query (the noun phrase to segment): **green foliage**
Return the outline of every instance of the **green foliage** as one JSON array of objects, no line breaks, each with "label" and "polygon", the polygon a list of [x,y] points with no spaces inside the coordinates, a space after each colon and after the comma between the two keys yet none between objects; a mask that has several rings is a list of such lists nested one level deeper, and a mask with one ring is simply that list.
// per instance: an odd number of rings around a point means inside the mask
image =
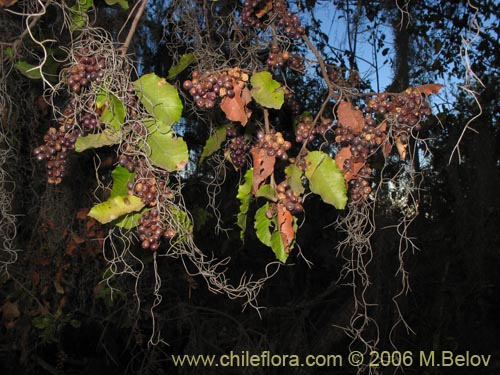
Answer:
[{"label": "green foliage", "polygon": [[82,29],[86,24],[88,20],[88,16],[86,12],[94,5],[92,0],[77,0],[75,4],[70,8],[71,14],[71,21],[70,29],[74,31],[75,30]]},{"label": "green foliage", "polygon": [[265,245],[269,247],[272,247],[271,240],[271,236],[272,236],[271,232],[272,220],[267,217],[266,212],[270,209],[269,202],[267,202],[257,210],[255,216],[254,227],[256,231],[256,235],[259,240]]},{"label": "green foliage", "polygon": [[120,100],[120,99],[113,94],[104,90],[102,90],[97,96],[96,101],[96,105],[98,109],[99,109],[105,106],[103,113],[101,115],[101,121],[117,130],[121,129],[126,116],[126,108],[124,104]]},{"label": "green foliage", "polygon": [[179,74],[183,71],[191,64],[196,61],[194,54],[190,53],[186,54],[183,54],[180,59],[179,63],[171,67],[170,68],[168,72],[167,79],[167,80],[171,80],[173,79]]},{"label": "green foliage", "polygon": [[277,198],[275,189],[270,186],[272,185],[266,184],[261,186],[258,190],[256,194],[256,197],[260,197],[265,198],[271,201],[277,201]]},{"label": "green foliage", "polygon": [[128,195],[126,196],[116,196],[94,206],[87,215],[92,217],[103,224],[111,222],[119,218],[124,215],[141,210],[145,206],[140,197],[132,195]]},{"label": "green foliage", "polygon": [[80,328],[81,322],[73,318],[71,314],[63,314],[61,309],[58,309],[55,314],[35,317],[32,319],[32,323],[35,328],[39,330],[39,338],[43,344],[48,344],[55,343],[59,342],[59,337],[60,331],[64,326],[69,325],[75,328]]},{"label": "green foliage", "polygon": [[120,132],[113,131],[108,128],[100,133],[92,134],[82,137],[78,137],[78,138],[75,144],[75,152],[82,152],[88,149],[92,148],[96,148],[118,144],[120,141],[121,136]]},{"label": "green foliage", "polygon": [[110,198],[118,196],[124,196],[128,195],[128,186],[127,188],[128,183],[134,181],[135,176],[135,172],[130,172],[125,168],[118,164],[112,172],[112,176],[113,182],[112,189],[110,194]]},{"label": "green foliage", "polygon": [[129,5],[127,0],[105,0],[105,3],[110,6],[112,6],[116,4],[119,4],[124,10],[128,10],[129,9]]},{"label": "green foliage", "polygon": [[285,169],[286,178],[289,185],[292,190],[300,195],[304,193],[305,189],[303,185],[302,184],[302,179],[303,173],[301,169],[294,164],[289,164]]},{"label": "green foliage", "polygon": [[253,87],[251,93],[256,102],[265,107],[269,108],[280,109],[284,102],[284,91],[279,87],[281,87],[280,83],[272,79],[271,72],[263,71],[253,74],[250,81]]},{"label": "green foliage", "polygon": [[168,126],[171,126],[180,120],[182,113],[183,106],[176,88],[165,80],[153,73],[148,73],[132,83],[140,100],[147,110],[158,122],[162,122]]},{"label": "green foliage", "polygon": [[[266,214],[270,207],[269,201],[256,211],[254,225],[257,238],[265,245],[271,248],[274,253],[277,259],[285,264],[289,255],[285,250],[285,245],[279,229],[278,221],[276,216],[269,218]],[[294,218],[293,225],[294,232],[297,230],[296,218]],[[293,243],[291,247],[293,247]]]},{"label": "green foliage", "polygon": [[253,174],[253,168],[247,170],[244,177],[244,183],[239,186],[238,190],[237,197],[240,201],[240,210],[237,216],[237,224],[241,229],[240,233],[240,237],[243,241],[246,228],[247,219],[247,215],[249,207],[252,194]]},{"label": "green foliage", "polygon": [[170,172],[178,171],[184,168],[189,159],[189,153],[187,145],[183,139],[174,135],[172,131],[165,133],[161,133],[158,129],[149,135],[147,139],[147,144],[149,147],[150,152],[149,157],[154,165]]},{"label": "green foliage", "polygon": [[342,172],[337,166],[334,160],[325,153],[320,151],[312,151],[306,156],[307,168],[305,173],[309,181],[310,190],[314,193],[320,195],[324,202],[332,205],[338,209],[344,209],[348,201],[346,183]]},{"label": "green foliage", "polygon": [[218,128],[214,134],[209,137],[203,149],[202,153],[200,157],[200,164],[208,157],[220,149],[222,144],[226,141],[226,128],[231,124],[227,124]]}]

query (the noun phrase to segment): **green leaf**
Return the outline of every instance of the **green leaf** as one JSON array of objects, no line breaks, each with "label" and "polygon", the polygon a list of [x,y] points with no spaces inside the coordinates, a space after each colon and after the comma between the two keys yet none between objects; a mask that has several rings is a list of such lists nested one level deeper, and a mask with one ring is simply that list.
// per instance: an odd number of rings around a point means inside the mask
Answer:
[{"label": "green leaf", "polygon": [[174,78],[184,70],[192,63],[196,60],[194,54],[190,53],[186,54],[183,54],[180,59],[179,63],[173,66],[171,66],[168,72],[167,79],[170,80]]},{"label": "green leaf", "polygon": [[270,184],[266,184],[261,186],[258,190],[256,194],[256,197],[260,197],[265,198],[271,201],[276,202],[277,200],[276,192],[274,188],[272,188]]},{"label": "green leaf", "polygon": [[142,77],[133,83],[134,87],[141,102],[147,110],[157,121],[165,123],[168,126],[175,124],[181,117],[183,106],[176,88],[165,80],[153,73],[151,73],[142,76]]},{"label": "green leaf", "polygon": [[285,252],[285,247],[280,233],[277,229],[271,236],[271,247],[276,256],[277,259],[284,263],[286,263],[287,257],[288,259],[289,254]]},{"label": "green leaf", "polygon": [[253,168],[250,168],[245,174],[244,179],[244,183],[238,187],[237,197],[240,201],[240,210],[237,216],[237,224],[241,229],[240,233],[240,237],[243,241],[246,228],[247,219],[247,215],[250,204],[253,179]]},{"label": "green leaf", "polygon": [[113,145],[119,143],[122,133],[106,129],[100,133],[90,134],[84,137],[78,137],[75,146],[75,152],[82,152],[88,149],[92,148],[96,148]]},{"label": "green leaf", "polygon": [[[187,212],[184,211],[175,206],[169,206],[169,210],[171,215],[173,216],[175,223],[187,233],[192,233],[193,229],[193,225],[191,220]],[[179,240],[184,241],[186,241],[186,238],[182,236],[182,233],[178,233],[179,235]]]},{"label": "green leaf", "polygon": [[139,221],[142,216],[146,210],[141,210],[143,211],[127,214],[120,218],[114,221],[113,222],[114,225],[123,228],[127,230],[129,230],[138,226],[139,225]]},{"label": "green leaf", "polygon": [[187,145],[182,137],[174,136],[174,132],[161,133],[158,129],[149,135],[147,139],[147,145],[149,145],[150,154],[149,156],[153,164],[170,172],[182,170],[189,160],[189,153]]},{"label": "green leaf", "polygon": [[338,209],[344,209],[347,202],[347,190],[345,180],[342,172],[337,166],[334,160],[325,153],[320,151],[311,151],[306,157],[307,167],[305,173],[309,181],[310,190],[314,193],[320,195],[324,202],[332,205]]},{"label": "green leaf", "polygon": [[251,93],[256,102],[265,107],[269,108],[280,109],[284,102],[284,91],[280,87],[280,83],[272,79],[271,72],[263,71],[258,73],[253,74],[251,78],[252,89]]},{"label": "green leaf", "polygon": [[141,210],[145,206],[140,197],[132,195],[128,195],[126,196],[118,196],[111,198],[104,202],[96,205],[92,208],[88,214],[88,216],[92,217],[101,223],[105,224],[117,219],[118,218],[129,213]]},{"label": "green leaf", "polygon": [[205,159],[220,149],[222,144],[226,141],[226,128],[231,124],[227,124],[217,129],[215,133],[208,138],[206,143],[201,154],[199,163],[201,164]]},{"label": "green leaf", "polygon": [[86,13],[93,5],[93,0],[77,0],[75,5],[70,8],[71,16],[72,21],[70,27],[71,30],[75,30],[83,28],[86,24],[88,20],[88,16]]},{"label": "green leaf", "polygon": [[271,233],[270,228],[273,223],[273,220],[268,218],[265,213],[269,210],[269,204],[268,202],[256,211],[255,218],[254,227],[256,231],[257,238],[265,245],[271,247],[272,246],[271,241]]},{"label": "green leaf", "polygon": [[105,0],[105,3],[110,6],[112,6],[116,4],[119,4],[124,10],[128,10],[129,9],[129,5],[127,0]]},{"label": "green leaf", "polygon": [[300,195],[304,193],[305,189],[303,185],[302,184],[302,179],[303,173],[301,169],[294,164],[290,164],[285,168],[285,172],[287,181],[290,186],[291,190],[292,190]]},{"label": "green leaf", "polygon": [[42,76],[41,71],[39,66],[36,66],[32,64],[30,64],[25,61],[19,61],[14,64],[15,68],[22,74],[28,78],[33,79],[41,79]]},{"label": "green leaf", "polygon": [[133,181],[135,177],[135,172],[130,172],[125,168],[118,164],[112,172],[112,176],[113,182],[112,189],[110,194],[110,198],[120,196],[124,196],[128,195],[128,183]]},{"label": "green leaf", "polygon": [[123,124],[126,116],[126,108],[119,98],[112,93],[103,90],[96,96],[96,105],[99,110],[104,106],[106,107],[101,115],[101,121],[117,130],[119,130]]}]

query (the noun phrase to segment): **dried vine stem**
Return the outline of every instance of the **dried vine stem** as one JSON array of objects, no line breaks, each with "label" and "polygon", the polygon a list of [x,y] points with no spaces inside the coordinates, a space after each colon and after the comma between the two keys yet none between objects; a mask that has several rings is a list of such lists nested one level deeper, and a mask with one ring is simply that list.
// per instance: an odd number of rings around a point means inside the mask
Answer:
[{"label": "dried vine stem", "polygon": [[121,51],[122,55],[126,55],[131,42],[134,35],[139,22],[143,14],[148,1],[149,0],[142,0],[141,4],[138,9],[133,21],[130,29],[128,33],[125,41],[121,48]]}]

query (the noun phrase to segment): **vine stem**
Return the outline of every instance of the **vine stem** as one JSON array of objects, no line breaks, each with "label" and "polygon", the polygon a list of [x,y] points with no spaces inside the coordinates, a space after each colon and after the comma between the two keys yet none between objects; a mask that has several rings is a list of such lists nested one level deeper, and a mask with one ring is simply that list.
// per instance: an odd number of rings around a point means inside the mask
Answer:
[{"label": "vine stem", "polygon": [[143,14],[148,1],[149,0],[142,0],[142,2],[140,6],[137,11],[136,16],[135,16],[130,29],[128,33],[125,41],[122,47],[121,46],[121,51],[122,55],[126,55],[127,52],[134,34],[137,28],[137,26]]}]

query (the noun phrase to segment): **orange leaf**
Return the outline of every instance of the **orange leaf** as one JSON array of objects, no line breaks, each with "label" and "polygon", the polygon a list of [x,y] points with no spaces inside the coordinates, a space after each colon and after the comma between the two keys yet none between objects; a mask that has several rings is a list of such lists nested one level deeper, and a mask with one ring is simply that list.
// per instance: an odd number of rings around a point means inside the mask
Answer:
[{"label": "orange leaf", "polygon": [[396,137],[396,139],[395,141],[397,149],[401,159],[404,160],[406,157],[407,144],[403,143],[400,138],[401,137]]},{"label": "orange leaf", "polygon": [[358,173],[365,163],[362,161],[354,162],[353,163],[351,159],[351,169],[349,170],[345,170],[344,167],[345,160],[347,160],[351,158],[352,154],[349,146],[345,146],[336,154],[335,161],[338,167],[343,171],[345,180],[347,182],[354,178]]},{"label": "orange leaf", "polygon": [[386,159],[389,155],[392,149],[393,145],[388,139],[387,142],[385,142],[383,149],[383,154]]},{"label": "orange leaf", "polygon": [[274,168],[276,157],[268,155],[266,150],[258,147],[253,147],[250,151],[252,155],[254,168],[253,169],[253,194],[255,195],[260,187],[269,176],[274,172]]},{"label": "orange leaf", "polygon": [[290,248],[295,238],[295,233],[293,227],[293,215],[288,211],[284,205],[280,203],[278,206],[278,213],[277,217],[280,234],[285,248],[285,252],[288,254],[290,252]]},{"label": "orange leaf", "polygon": [[15,4],[19,0],[0,0],[0,7],[9,7]]},{"label": "orange leaf", "polygon": [[82,237],[76,234],[73,234],[71,240],[73,242],[77,244],[80,244],[85,242],[85,239]]},{"label": "orange leaf", "polygon": [[417,85],[416,89],[426,96],[428,96],[432,94],[437,94],[441,89],[441,88],[445,86],[441,84],[426,84],[418,86]]},{"label": "orange leaf", "polygon": [[77,245],[72,241],[70,242],[69,242],[65,250],[65,253],[70,256],[73,255],[73,254],[76,249]]},{"label": "orange leaf", "polygon": [[260,19],[270,11],[272,10],[273,6],[272,0],[268,0],[264,6],[264,7],[255,13],[256,17]]},{"label": "orange leaf", "polygon": [[[245,107],[250,102],[251,98],[249,99],[247,94],[241,88],[238,83],[234,83],[233,88],[236,95],[232,98],[225,96],[222,100],[220,107],[221,109],[229,120],[234,121],[240,122],[244,126],[245,126],[252,112]],[[245,89],[249,91],[246,87]]]},{"label": "orange leaf", "polygon": [[350,126],[354,132],[361,132],[365,124],[363,113],[359,109],[355,109],[350,103],[344,101],[339,104],[337,110],[338,120],[340,124],[346,127]]},{"label": "orange leaf", "polygon": [[335,155],[335,160],[337,167],[343,171],[344,169],[344,164],[345,160],[350,159],[352,155],[350,148],[350,147],[346,146],[348,147],[344,147]]},{"label": "orange leaf", "polygon": [[76,214],[76,218],[80,220],[85,220],[87,217],[88,211],[89,213],[89,208],[82,208],[78,210]]},{"label": "orange leaf", "polygon": [[9,301],[7,301],[1,306],[0,310],[2,313],[2,320],[4,324],[7,329],[11,329],[15,327],[17,321],[21,314],[19,309],[17,303],[13,303]]}]

